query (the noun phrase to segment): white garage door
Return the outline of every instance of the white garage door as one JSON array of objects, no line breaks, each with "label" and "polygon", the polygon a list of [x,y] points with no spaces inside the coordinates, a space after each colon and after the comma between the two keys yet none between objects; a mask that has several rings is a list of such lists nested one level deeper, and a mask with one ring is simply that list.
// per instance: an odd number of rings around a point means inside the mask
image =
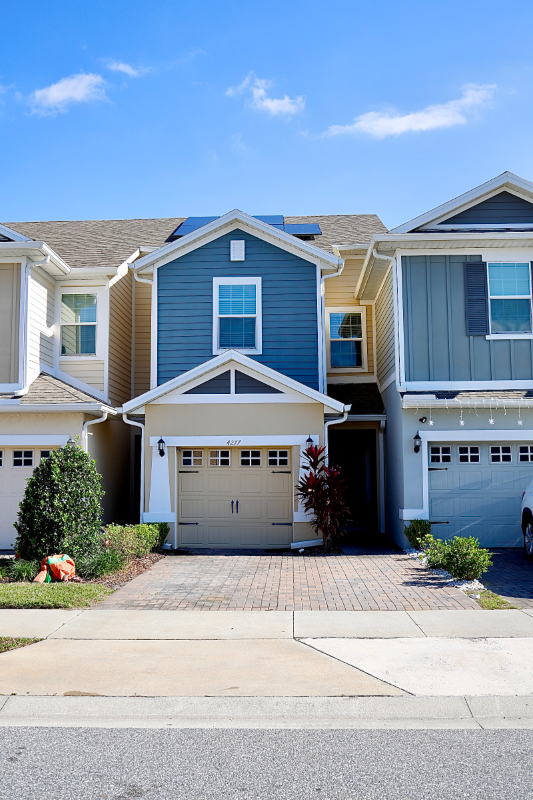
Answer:
[{"label": "white garage door", "polygon": [[0,550],[12,550],[16,534],[13,524],[16,520],[19,509],[19,505],[24,493],[27,479],[32,475],[34,467],[39,463],[41,458],[48,457],[51,448],[16,448],[0,448]]},{"label": "white garage door", "polygon": [[293,500],[291,448],[229,448],[220,450],[212,449],[181,450],[178,468],[178,502],[180,543],[185,546],[221,548],[254,548],[287,546],[292,540],[292,512]]},{"label": "white garage door", "polygon": [[533,477],[533,445],[509,442],[496,444],[474,443],[435,443],[428,444],[429,472],[429,503],[430,521],[440,523],[433,526],[433,534],[441,539],[457,535],[477,537],[482,545],[488,547],[522,547],[521,516],[521,504],[522,494]]}]

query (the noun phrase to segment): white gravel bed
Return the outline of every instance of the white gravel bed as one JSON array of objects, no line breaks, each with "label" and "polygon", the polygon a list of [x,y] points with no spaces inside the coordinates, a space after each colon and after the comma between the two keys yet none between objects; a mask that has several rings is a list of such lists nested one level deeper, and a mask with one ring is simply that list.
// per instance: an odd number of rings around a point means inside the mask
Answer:
[{"label": "white gravel bed", "polygon": [[[484,591],[487,588],[478,580],[469,581],[467,580],[456,580],[447,570],[434,568],[432,572],[445,580],[451,586],[467,593]],[[427,566],[427,559],[423,551],[419,551],[410,547],[403,550],[410,557],[416,560],[424,566]]]}]

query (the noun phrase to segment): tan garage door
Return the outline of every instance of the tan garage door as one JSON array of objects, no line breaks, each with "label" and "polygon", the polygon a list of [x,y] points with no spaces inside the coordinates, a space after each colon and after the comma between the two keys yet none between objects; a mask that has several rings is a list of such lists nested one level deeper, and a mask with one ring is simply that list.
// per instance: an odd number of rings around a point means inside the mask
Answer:
[{"label": "tan garage door", "polygon": [[186,546],[209,547],[252,547],[287,546],[292,540],[293,483],[292,479],[291,448],[235,448],[181,450],[178,463],[178,502],[180,543]]},{"label": "tan garage door", "polygon": [[12,524],[16,521],[19,508],[19,504],[22,499],[25,490],[27,479],[32,475],[34,467],[39,463],[41,458],[48,455],[51,448],[33,448],[29,447],[19,448],[0,448],[0,550],[11,550],[16,536],[16,531]]}]

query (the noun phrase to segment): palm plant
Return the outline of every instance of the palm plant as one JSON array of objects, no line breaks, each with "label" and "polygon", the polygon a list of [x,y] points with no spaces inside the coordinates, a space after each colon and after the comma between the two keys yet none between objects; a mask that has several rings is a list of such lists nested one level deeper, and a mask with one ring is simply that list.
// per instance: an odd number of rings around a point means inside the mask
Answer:
[{"label": "palm plant", "polygon": [[301,454],[304,461],[305,474],[299,481],[297,485],[297,494],[301,501],[305,511],[311,515],[309,522],[316,533],[322,536],[324,548],[329,551],[336,543],[340,534],[345,528],[350,518],[350,514],[346,498],[346,484],[338,467],[330,467],[326,465],[325,447],[311,445]]}]

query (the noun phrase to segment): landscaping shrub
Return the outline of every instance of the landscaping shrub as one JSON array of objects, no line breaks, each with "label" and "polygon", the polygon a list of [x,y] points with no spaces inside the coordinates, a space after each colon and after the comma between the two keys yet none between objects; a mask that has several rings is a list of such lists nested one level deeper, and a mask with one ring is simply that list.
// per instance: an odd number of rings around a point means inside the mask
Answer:
[{"label": "landscaping shrub", "polygon": [[112,525],[107,526],[103,533],[103,539],[107,550],[116,552],[122,556],[127,561],[148,555],[152,550],[159,547],[161,535],[159,524],[141,524],[128,526]]},{"label": "landscaping shrub", "polygon": [[408,526],[404,526],[404,533],[413,548],[419,550],[424,550],[424,543],[427,537],[431,535],[431,524],[429,521],[420,519],[413,519]]},{"label": "landscaping shrub", "polygon": [[123,555],[116,551],[108,550],[103,550],[94,554],[86,555],[79,557],[76,561],[76,571],[79,576],[87,580],[91,580],[122,569],[125,565],[127,560]]},{"label": "landscaping shrub", "polygon": [[159,541],[158,546],[161,547],[165,542],[170,531],[170,526],[166,523],[158,523],[159,533]]},{"label": "landscaping shrub", "polygon": [[18,518],[14,524],[17,534],[14,546],[21,558],[28,560],[39,560],[55,553],[67,553],[75,559],[82,555],[99,550],[99,544],[102,512],[101,499],[104,493],[101,484],[101,477],[97,471],[94,460],[76,445],[67,445],[63,448],[51,451],[50,457],[41,461],[27,482],[23,499],[20,504]]},{"label": "landscaping shrub", "polygon": [[461,537],[457,536],[445,543],[444,548],[445,552],[444,567],[453,577],[459,580],[475,580],[480,578],[488,569],[492,565],[491,554],[489,551],[480,547],[479,542],[475,537]]},{"label": "landscaping shrub", "polygon": [[445,542],[439,539],[436,539],[430,534],[424,538],[423,548],[427,559],[427,563],[429,567],[437,569],[446,569],[446,546]]},{"label": "landscaping shrub", "polygon": [[11,580],[18,581],[33,581],[40,569],[40,562],[36,560],[12,559],[7,571],[7,574]]}]

